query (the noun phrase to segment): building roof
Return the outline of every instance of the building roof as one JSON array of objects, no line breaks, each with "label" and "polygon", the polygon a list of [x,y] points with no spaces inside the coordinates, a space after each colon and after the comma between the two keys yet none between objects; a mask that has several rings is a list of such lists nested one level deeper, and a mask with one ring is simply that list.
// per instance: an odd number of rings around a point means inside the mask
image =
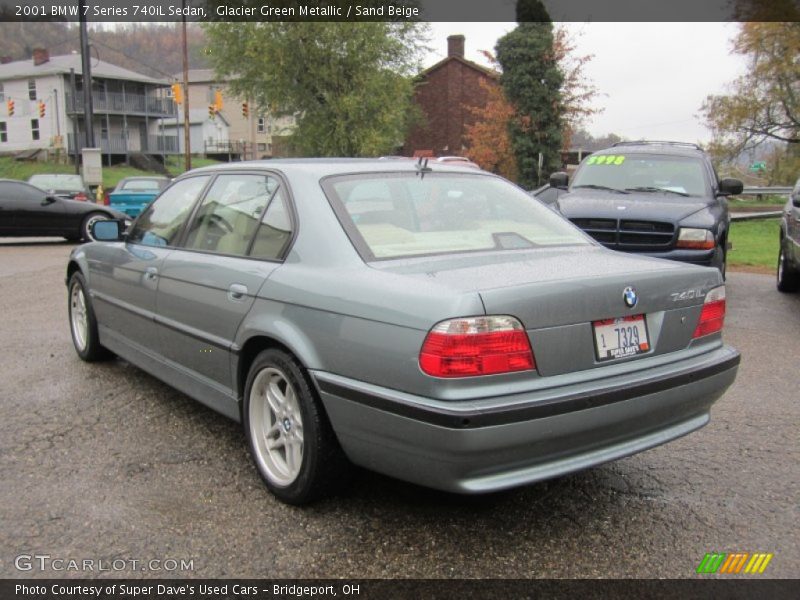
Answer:
[{"label": "building roof", "polygon": [[[213,69],[190,69],[188,72],[188,81],[190,84],[195,83],[212,83],[220,81]],[[177,81],[182,82],[183,80],[183,72],[179,72],[173,76]]]},{"label": "building roof", "polygon": [[419,73],[418,77],[424,77],[444,66],[451,61],[457,61],[493,79],[499,79],[500,73],[492,69],[483,66],[477,63],[468,60],[459,56],[454,56],[447,56],[443,59]]},{"label": "building roof", "polygon": [[[82,63],[80,54],[51,56],[47,61],[39,65],[34,65],[33,60],[29,59],[0,64],[0,81],[52,75],[68,74],[72,68],[78,76],[82,74]],[[168,85],[167,81],[152,78],[101,60],[97,61],[93,56],[91,66],[92,77],[133,81],[158,85]]]},{"label": "building roof", "polygon": [[[200,124],[204,123],[210,119],[207,108],[200,108],[198,109],[190,109],[189,114],[189,121],[190,125]],[[175,118],[163,118],[163,126],[167,127],[171,126],[175,126]],[[183,110],[179,107],[177,123],[182,124],[184,121],[184,115]],[[215,119],[220,120],[224,125],[229,126],[228,122],[220,112],[215,117]]]}]

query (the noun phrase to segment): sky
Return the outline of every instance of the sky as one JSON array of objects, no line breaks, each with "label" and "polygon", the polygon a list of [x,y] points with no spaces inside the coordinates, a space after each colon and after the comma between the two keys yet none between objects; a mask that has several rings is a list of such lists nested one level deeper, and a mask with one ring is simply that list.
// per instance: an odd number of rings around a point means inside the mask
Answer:
[{"label": "sky", "polygon": [[[737,23],[567,23],[567,27],[577,45],[576,53],[580,55],[593,54],[594,58],[586,66],[585,73],[599,91],[596,103],[605,110],[587,121],[586,128],[595,137],[614,132],[626,139],[662,139],[691,142],[706,142],[712,135],[698,116],[703,101],[708,94],[725,93],[727,85],[744,72],[745,63],[742,57],[730,54],[731,41],[739,29]],[[479,50],[493,51],[497,39],[515,27],[515,23],[431,23],[431,51],[424,63],[428,67],[446,56],[446,37],[452,34],[463,34],[466,38],[466,58],[484,65],[488,64]]]}]

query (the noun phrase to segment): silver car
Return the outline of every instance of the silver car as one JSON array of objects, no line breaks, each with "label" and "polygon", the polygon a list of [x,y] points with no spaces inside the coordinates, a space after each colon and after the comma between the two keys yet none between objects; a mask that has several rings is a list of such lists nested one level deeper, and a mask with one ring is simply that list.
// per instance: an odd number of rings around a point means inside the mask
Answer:
[{"label": "silver car", "polygon": [[734,381],[740,354],[721,340],[726,293],[719,270],[609,251],[507,180],[466,166],[393,161],[340,159],[239,163],[194,170],[175,180],[124,234],[118,221],[95,224],[95,242],[74,249],[67,268],[70,327],[77,354],[87,362],[118,355],[232,419],[241,421],[255,463],[268,488],[282,501],[299,504],[313,500],[345,484],[351,463],[432,488],[464,493],[488,492],[528,484],[630,455],[698,430],[708,422],[710,407]]}]

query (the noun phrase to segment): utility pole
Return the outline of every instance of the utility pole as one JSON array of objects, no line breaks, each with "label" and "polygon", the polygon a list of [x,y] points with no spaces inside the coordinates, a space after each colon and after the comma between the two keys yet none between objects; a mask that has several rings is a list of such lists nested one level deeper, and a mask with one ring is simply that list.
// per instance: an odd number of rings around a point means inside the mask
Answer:
[{"label": "utility pole", "polygon": [[[70,88],[71,102],[70,102],[67,110],[72,112],[72,121],[74,152],[74,164],[76,174],[80,174],[79,161],[79,133],[77,112],[76,79],[74,68],[70,68]],[[69,143],[67,146],[67,153],[68,151]]]},{"label": "utility pole", "polygon": [[88,11],[86,7],[86,0],[81,0],[80,5],[80,41],[82,64],[85,135],[85,146],[91,148],[95,147],[94,141],[93,122],[93,106],[92,89],[91,66],[91,58],[89,48],[86,15]]},{"label": "utility pole", "polygon": [[183,87],[184,91],[183,100],[184,124],[185,167],[186,172],[191,169],[190,129],[189,104],[188,58],[187,37],[187,26],[185,6],[187,0],[182,0],[182,36],[183,72]]}]

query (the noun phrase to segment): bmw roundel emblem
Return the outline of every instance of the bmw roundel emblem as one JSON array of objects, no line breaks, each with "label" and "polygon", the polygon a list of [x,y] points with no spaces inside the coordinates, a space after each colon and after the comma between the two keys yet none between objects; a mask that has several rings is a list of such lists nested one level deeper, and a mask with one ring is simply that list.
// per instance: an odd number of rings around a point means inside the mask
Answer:
[{"label": "bmw roundel emblem", "polygon": [[625,305],[629,308],[635,307],[638,301],[638,297],[636,292],[634,288],[630,287],[626,287],[623,292],[623,298]]}]

